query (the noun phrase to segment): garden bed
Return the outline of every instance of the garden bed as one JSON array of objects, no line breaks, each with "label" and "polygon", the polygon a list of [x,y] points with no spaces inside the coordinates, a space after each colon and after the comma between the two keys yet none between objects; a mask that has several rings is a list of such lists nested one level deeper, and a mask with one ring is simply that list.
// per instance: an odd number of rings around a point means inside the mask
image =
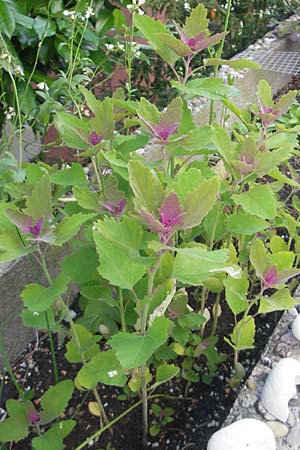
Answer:
[{"label": "garden bed", "polygon": [[[227,416],[236,398],[237,392],[228,386],[228,381],[232,375],[232,357],[220,364],[217,375],[210,385],[202,382],[190,383],[184,380],[176,382],[172,381],[163,387],[164,397],[152,400],[163,408],[174,408],[173,422],[162,428],[161,432],[157,437],[149,438],[148,448],[163,448],[167,450],[182,450],[186,446],[200,450],[206,450],[207,441],[214,432],[218,430]],[[33,341],[14,366],[16,377],[25,390],[33,389],[38,405],[38,399],[53,383],[52,363],[49,347],[49,342],[46,336],[42,336],[39,342]],[[140,450],[142,437],[141,418],[141,405],[113,427],[113,436],[107,431],[100,437],[99,441],[87,447],[93,450],[101,448],[114,448],[118,450]],[[278,320],[278,315],[274,314],[263,317],[258,321],[255,345],[255,350],[243,352],[241,360],[249,375],[256,364]],[[89,413],[87,403],[93,399],[91,393],[83,405],[80,412],[76,415],[77,423],[76,429],[66,440],[67,450],[74,450],[87,436],[91,435],[99,429],[99,421]],[[138,396],[130,401],[120,399],[124,391],[102,385],[99,391],[111,421],[139,400]],[[57,354],[60,379],[74,379],[77,374],[78,367],[67,362],[65,358],[65,347],[58,346]],[[232,327],[232,316],[229,312],[223,316],[220,332],[219,352],[228,353],[228,346],[222,342],[222,336],[230,334]],[[70,418],[76,412],[76,408],[83,400],[85,393],[77,390],[65,413],[64,418]],[[18,396],[11,382],[7,378],[2,393],[0,406],[3,408],[7,399]],[[13,450],[24,450],[29,448],[31,440],[26,440],[12,446]],[[156,417],[150,412],[150,422]]]},{"label": "garden bed", "polygon": [[[211,141],[220,156],[217,164],[213,153],[201,168],[196,164],[182,172],[173,155],[157,178],[147,165],[133,158],[126,161],[107,155],[113,168],[106,172],[99,170],[93,152],[104,136],[113,143],[114,133],[104,135],[114,127],[114,112],[111,98],[101,102],[84,90],[88,105],[100,116],[85,122],[66,113],[58,115],[58,128],[69,146],[88,148],[99,186],[87,186],[86,174],[78,163],[69,169],[42,171],[38,165],[33,169],[44,173],[31,173],[31,187],[21,210],[5,209],[4,214],[13,233],[17,233],[14,224],[30,243],[26,249],[32,250],[47,279],[47,288],[42,284],[28,285],[21,294],[31,324],[38,324],[40,313],[46,313],[42,329],[47,327],[51,337],[48,312],[52,314],[52,330],[57,331],[55,318],[69,318],[70,334],[66,322],[54,344],[59,374],[52,373],[53,359],[49,349],[52,345],[45,336],[40,336],[13,366],[14,375],[22,389],[21,396],[23,403],[11,401],[7,406],[10,417],[1,428],[3,442],[20,441],[9,448],[16,450],[28,449],[32,436],[21,440],[31,426],[39,434],[46,431],[37,441],[52,439],[58,430],[70,425],[69,419],[76,418],[77,426],[66,439],[66,448],[72,450],[88,447],[92,449],[140,450],[147,431],[147,397],[149,393],[150,436],[143,447],[173,450],[191,448],[205,450],[210,435],[221,426],[235,398],[238,379],[244,378],[243,369],[249,374],[256,363],[280,315],[276,310],[288,309],[293,302],[286,281],[300,273],[293,266],[295,258],[292,237],[286,242],[286,232],[281,232],[279,211],[283,205],[277,201],[278,184],[273,188],[266,183],[279,145],[283,151],[275,166],[289,157],[292,145],[284,148],[279,131],[272,133],[268,128],[285,109],[272,101],[268,82],[261,82],[258,91],[259,104],[256,113],[258,142],[250,116],[242,121],[246,126],[234,144],[224,127],[207,127],[215,139]],[[154,107],[145,98],[138,107],[140,124],[146,125],[162,146],[175,144],[175,151],[183,151],[176,147],[178,139],[167,141],[182,123],[187,132],[178,138],[184,148],[186,136],[202,135],[188,115],[183,117],[183,100],[178,96],[164,114],[155,109],[156,119],[151,122]],[[82,305],[94,307],[98,301],[109,307],[109,313],[94,324],[94,319],[83,312],[84,322],[74,324],[68,306],[61,296],[76,281],[82,286]],[[72,239],[75,253],[64,259],[60,276],[53,280],[48,270],[43,247],[34,247],[36,239],[46,237],[59,247]],[[80,387],[94,388],[98,384],[108,418],[114,426],[111,434],[107,429],[98,441],[92,437],[99,429],[99,401],[95,405]],[[6,377],[2,384],[2,420],[6,416],[4,401],[19,396]],[[64,402],[53,406],[49,389],[57,375],[62,382],[57,384]],[[12,437],[8,425],[22,418],[22,436]],[[86,141],[74,141],[73,129],[81,131],[87,125]],[[88,221],[84,235],[87,242],[73,239],[81,226]],[[202,284],[201,302],[196,288],[188,290],[189,300],[182,286]],[[105,127],[98,119],[109,110],[111,125]],[[222,315],[215,330],[219,298],[221,302]],[[71,338],[66,356],[63,339],[67,335]],[[99,343],[100,331],[104,342],[110,337],[111,350],[107,351],[107,343]],[[234,152],[229,163],[223,144]],[[231,292],[239,294],[240,304],[233,303]],[[67,382],[71,394],[64,397],[62,388]],[[290,195],[289,189],[282,189],[280,201]],[[122,179],[122,190],[113,174],[114,169]],[[139,394],[143,400],[144,437],[141,425],[142,408]],[[204,328],[204,315],[215,319]],[[283,294],[284,303],[276,304],[277,293]],[[105,386],[103,383],[125,386],[124,390]],[[165,114],[171,114],[171,124],[164,125]],[[150,391],[170,378],[162,390]],[[216,237],[219,218],[224,230]],[[192,40],[187,48],[183,47],[184,56],[194,45]],[[265,208],[264,197],[270,199],[271,209]],[[78,315],[82,314],[75,299],[73,307]],[[186,61],[186,81],[189,75],[189,57]],[[99,156],[107,156],[106,150],[99,147]],[[89,128],[96,122],[105,130]],[[292,104],[295,93],[284,100]],[[238,216],[238,225],[228,222]],[[47,391],[49,407],[42,396]],[[78,375],[82,363],[84,377]],[[191,144],[191,151],[196,151],[197,144]],[[258,195],[260,200],[257,205],[253,195]],[[116,371],[107,365],[112,360]],[[279,179],[287,180],[279,170]],[[73,184],[73,198],[68,195]],[[58,192],[54,203],[51,194]],[[17,238],[18,248],[25,249]],[[235,373],[231,370],[234,355]],[[56,420],[48,431],[49,422]],[[67,126],[72,121],[72,133]],[[225,344],[223,337],[232,339]],[[58,424],[58,417],[66,420]],[[254,181],[248,181],[249,172]]]},{"label": "garden bed", "polygon": [[[237,397],[239,390],[230,388],[228,382],[232,375],[232,355],[219,365],[217,373],[211,384],[201,382],[191,383],[185,380],[173,380],[165,385],[161,397],[154,398],[151,402],[163,409],[170,408],[174,411],[171,415],[173,421],[162,427],[159,434],[154,437],[149,437],[148,448],[162,448],[166,450],[178,450],[189,449],[206,450],[207,443],[211,435],[220,428],[227,417]],[[48,338],[44,335],[37,341],[33,341],[14,365],[14,372],[18,381],[26,391],[31,389],[35,394],[35,403],[38,404],[40,396],[53,384],[52,365]],[[107,430],[98,440],[92,441],[85,447],[92,449],[140,450],[142,438],[141,417],[141,407],[140,405],[113,426],[113,435]],[[76,416],[77,424],[74,432],[70,434],[66,441],[66,449],[73,450],[99,429],[99,420],[88,412],[88,402],[92,400],[91,394],[86,397],[86,392],[77,389],[62,418],[68,419]],[[255,341],[255,349],[242,352],[240,360],[246,370],[246,376],[243,381],[245,385],[247,378],[260,359],[262,353],[282,314],[276,313],[258,317]],[[100,394],[110,420],[113,420],[137,402],[140,397],[126,398],[122,390],[102,385]],[[222,321],[219,325],[218,334],[220,338],[217,347],[219,353],[228,353],[228,347],[223,341],[223,336],[228,336],[233,327],[232,316],[225,301],[222,305]],[[65,360],[65,347],[57,344],[57,358],[60,379],[75,379],[79,367]],[[8,398],[17,398],[17,393],[11,381],[6,376],[1,395],[2,416],[5,412],[5,403]],[[300,76],[296,76],[280,91],[280,95],[292,89],[298,89],[300,84]],[[13,445],[12,450],[24,450],[30,447],[30,438]],[[150,406],[150,427],[153,420],[157,422],[164,417],[158,418]],[[289,195],[289,188],[282,191],[282,201]],[[213,297],[207,301],[210,310],[214,302]],[[298,167],[298,161],[294,157],[293,166]],[[75,301],[74,308],[80,313]],[[236,418],[237,413],[230,414]]]}]

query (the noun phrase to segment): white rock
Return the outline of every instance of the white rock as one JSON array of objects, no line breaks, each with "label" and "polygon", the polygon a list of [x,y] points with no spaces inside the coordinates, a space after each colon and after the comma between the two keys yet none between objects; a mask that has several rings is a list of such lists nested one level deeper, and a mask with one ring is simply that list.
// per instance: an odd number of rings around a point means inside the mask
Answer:
[{"label": "white rock", "polygon": [[299,341],[300,341],[300,313],[294,320],[292,324],[292,332],[294,337]]},{"label": "white rock", "polygon": [[291,317],[296,317],[298,316],[298,312],[296,308],[294,307],[288,310],[289,315],[293,316]]},{"label": "white rock", "polygon": [[289,429],[286,425],[281,422],[277,421],[271,421],[267,422],[267,424],[272,430],[276,438],[281,438],[285,436],[289,433]]},{"label": "white rock", "polygon": [[208,443],[207,450],[276,450],[276,444],[275,437],[271,429],[264,423],[252,418],[247,418],[238,421],[220,430],[213,434]]},{"label": "white rock", "polygon": [[268,377],[263,388],[261,396],[261,401],[264,407],[275,417],[283,422],[287,421],[289,414],[289,408],[288,404],[290,399],[297,398],[296,384],[300,384],[300,362],[292,358],[284,358],[273,368]]}]

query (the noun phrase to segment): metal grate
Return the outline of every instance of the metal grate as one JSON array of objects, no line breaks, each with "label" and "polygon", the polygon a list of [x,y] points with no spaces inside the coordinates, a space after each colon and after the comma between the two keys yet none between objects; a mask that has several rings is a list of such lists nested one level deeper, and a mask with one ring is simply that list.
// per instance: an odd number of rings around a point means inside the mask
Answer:
[{"label": "metal grate", "polygon": [[238,59],[245,58],[250,59],[260,64],[261,68],[267,70],[283,73],[292,74],[294,75],[300,73],[300,52],[279,52],[260,50],[252,50],[249,49],[241,53],[240,53],[238,57],[232,59]]}]

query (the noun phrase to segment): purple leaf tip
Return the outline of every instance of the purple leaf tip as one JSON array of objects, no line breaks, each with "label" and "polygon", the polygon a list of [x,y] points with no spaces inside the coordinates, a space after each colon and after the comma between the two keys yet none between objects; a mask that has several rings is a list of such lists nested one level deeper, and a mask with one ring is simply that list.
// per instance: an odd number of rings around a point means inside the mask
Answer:
[{"label": "purple leaf tip", "polygon": [[164,125],[163,123],[158,124],[160,125],[153,126],[153,128],[155,135],[159,138],[163,140],[167,140],[168,139],[170,135],[174,134],[177,130],[177,124],[168,125]]},{"label": "purple leaf tip", "polygon": [[43,222],[44,222],[43,218],[40,218],[36,224],[31,226],[29,226],[29,232],[31,232],[35,237],[39,236],[40,233],[43,226]]},{"label": "purple leaf tip", "polygon": [[100,143],[103,138],[103,134],[98,135],[94,130],[90,135],[90,141],[91,145],[95,146],[99,143]]},{"label": "purple leaf tip", "polygon": [[28,415],[28,419],[32,425],[33,425],[37,424],[40,420],[40,417],[38,413],[36,412],[38,411],[30,411]]},{"label": "purple leaf tip", "polygon": [[264,289],[270,288],[275,286],[277,284],[278,278],[278,271],[277,266],[274,265],[269,268],[265,274],[263,279]]}]

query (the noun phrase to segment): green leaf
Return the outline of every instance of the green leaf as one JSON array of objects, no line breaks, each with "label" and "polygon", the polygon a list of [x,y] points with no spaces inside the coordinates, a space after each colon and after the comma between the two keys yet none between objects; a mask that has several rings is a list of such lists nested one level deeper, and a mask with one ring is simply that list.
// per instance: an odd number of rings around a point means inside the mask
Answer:
[{"label": "green leaf", "polygon": [[179,140],[168,145],[166,149],[171,154],[175,156],[178,155],[185,155],[194,152],[197,156],[201,153],[212,153],[216,150],[212,140],[214,133],[213,127],[208,126],[204,126],[196,128],[190,130]]},{"label": "green leaf", "polygon": [[126,16],[124,14],[120,9],[116,8],[113,11],[114,21],[114,25],[117,30],[122,31],[127,24]]},{"label": "green leaf", "polygon": [[[275,168],[268,173],[269,176],[285,184],[287,184],[293,187],[298,187],[299,185],[299,183],[291,178],[290,178],[281,172],[279,168]],[[272,154],[274,153],[273,151]]]},{"label": "green leaf", "polygon": [[36,250],[36,246],[25,247],[22,243],[19,235],[15,226],[8,218],[5,213],[5,211],[7,208],[7,203],[3,202],[4,203],[0,203],[0,262],[4,262],[12,260]]},{"label": "green leaf", "polygon": [[[270,151],[266,151],[257,155],[256,160],[255,169],[256,175],[263,176],[273,171],[276,166],[285,161],[289,159],[290,155],[290,150],[289,146],[284,146],[286,147],[279,148],[275,150]],[[276,170],[275,173],[276,176]]]},{"label": "green leaf", "polygon": [[178,55],[182,57],[184,57],[188,56],[192,54],[192,52],[188,45],[184,44],[181,40],[169,34],[163,33],[157,33],[157,37],[170,49]]},{"label": "green leaf", "polygon": [[173,364],[169,364],[165,362],[158,366],[156,374],[156,383],[160,384],[170,380],[171,379],[178,374],[179,370],[180,369]]},{"label": "green leaf", "polygon": [[115,219],[107,216],[101,221],[97,221],[95,224],[95,232],[99,232],[107,242],[108,241],[112,242],[113,244],[122,248],[131,255],[138,256],[138,251],[142,245],[143,235],[143,231],[142,227],[139,222],[135,219],[123,216],[121,221]]},{"label": "green leaf", "polygon": [[127,162],[124,161],[117,152],[113,151],[108,151],[110,152],[103,151],[105,152],[102,152],[103,157],[110,163],[110,166],[113,171],[127,181],[128,181],[128,170],[127,166],[128,166]]},{"label": "green leaf", "polygon": [[267,313],[275,311],[280,311],[289,309],[294,307],[295,302],[293,298],[291,297],[290,292],[288,288],[284,288],[277,291],[269,297],[263,296],[260,301],[260,304],[258,313]]},{"label": "green leaf", "polygon": [[227,131],[222,127],[216,124],[214,124],[214,130],[215,130],[214,134],[213,141],[216,146],[217,150],[225,163],[230,164],[231,160],[235,158],[235,153],[232,147],[232,143]]},{"label": "green leaf", "polygon": [[199,4],[199,5],[191,10],[189,17],[187,17],[183,29],[188,38],[193,38],[199,35],[199,34],[208,30],[208,25],[209,21],[207,18],[207,10],[203,4]]},{"label": "green leaf", "polygon": [[241,273],[239,267],[230,263],[225,263],[228,259],[228,251],[225,249],[213,251],[209,252],[197,247],[192,248],[188,248],[178,251],[175,260],[172,277],[183,283],[197,286],[214,274],[221,272],[230,273],[230,275],[240,277]]},{"label": "green leaf", "polygon": [[161,41],[158,34],[163,33],[172,36],[168,29],[160,21],[156,21],[148,16],[146,15],[141,15],[135,14],[135,25],[148,41],[150,45],[156,53],[164,59],[169,65],[173,65],[178,60],[179,56],[174,52],[166,45]]},{"label": "green leaf", "polygon": [[78,187],[79,186],[75,186],[73,189],[73,193],[79,205],[83,208],[87,210],[92,210],[98,212],[100,212],[101,209],[99,203],[99,193],[90,191],[87,187],[82,186]]},{"label": "green leaf", "polygon": [[[202,327],[206,321],[206,319],[201,315],[195,312],[190,312],[189,310],[189,312],[179,317],[178,322],[178,323],[182,328],[186,328],[190,330],[196,329]],[[179,347],[177,343],[176,345],[178,349],[177,350],[173,347],[174,351],[178,354],[183,354],[185,350]]]},{"label": "green leaf", "polygon": [[180,227],[184,229],[194,227],[200,224],[205,216],[206,216],[213,206],[216,201],[216,197],[219,191],[220,186],[220,182],[218,177],[213,177],[209,179],[200,182],[196,188],[189,192],[186,196],[184,204],[184,211],[186,211],[186,214],[184,218],[183,225]]},{"label": "green leaf", "polygon": [[283,95],[276,104],[275,106],[279,109],[281,115],[285,113],[295,100],[297,94],[297,90],[290,90],[287,94]]},{"label": "green leaf", "polygon": [[94,356],[91,361],[84,365],[79,372],[77,377],[80,384],[81,385],[88,389],[95,387],[99,382],[107,385],[120,386],[124,386],[127,380],[127,378],[123,371],[119,361],[116,356],[114,350],[106,350],[108,351],[103,351]]},{"label": "green leaf", "polygon": [[33,438],[32,442],[33,448],[35,450],[47,450],[51,448],[51,450],[62,450],[63,448],[63,440],[60,434],[58,433],[56,428],[52,427],[52,428],[41,435],[41,436]]},{"label": "green leaf", "polygon": [[77,213],[69,217],[65,217],[57,226],[55,230],[56,239],[54,245],[58,246],[62,245],[69,240],[78,233],[82,225],[86,222],[94,218],[97,215],[93,213],[85,214],[81,213]]},{"label": "green leaf", "polygon": [[52,215],[51,192],[51,188],[49,175],[45,173],[36,184],[33,190],[31,196],[27,197],[26,204],[27,207],[24,213],[32,217],[35,222],[42,218],[50,218]]},{"label": "green leaf", "polygon": [[266,271],[269,265],[269,257],[267,253],[266,249],[262,241],[258,239],[255,239],[250,248],[250,259],[251,263],[255,269],[258,277],[262,277],[263,275]]},{"label": "green leaf", "polygon": [[284,251],[279,251],[275,254],[269,255],[269,264],[270,266],[275,265],[277,266],[279,272],[287,270],[292,268],[295,258],[296,255],[292,252],[286,250]]},{"label": "green leaf", "polygon": [[95,117],[89,120],[90,131],[95,132],[99,135],[101,135],[106,139],[112,139],[114,130],[114,118],[112,98],[107,97],[101,102],[99,102],[98,106],[95,112]]},{"label": "green leaf", "polygon": [[[72,338],[66,345],[67,351],[65,355],[67,360],[72,363],[77,363],[82,362],[82,354],[87,362],[88,361],[99,352],[99,348],[98,343],[100,339],[100,335],[93,336],[83,325],[79,324],[74,325],[76,331],[77,337],[74,336],[73,332],[71,330]],[[80,345],[80,351],[78,348],[78,341]]]},{"label": "green leaf", "polygon": [[182,118],[183,110],[183,102],[181,98],[182,97],[176,97],[169,103],[167,107],[160,115],[160,123],[162,123],[165,125],[169,126],[176,124],[180,124]]},{"label": "green leaf", "polygon": [[40,436],[33,438],[32,443],[34,450],[49,450],[51,447],[51,450],[61,450],[64,448],[63,444],[63,440],[72,430],[76,424],[76,421],[72,420],[65,420],[54,425],[46,432]]},{"label": "green leaf", "polygon": [[58,185],[65,186],[83,186],[87,184],[86,176],[81,164],[77,163],[72,163],[71,167],[64,169],[60,169],[51,175],[51,182]]},{"label": "green leaf", "polygon": [[[255,319],[251,316],[247,316],[240,320],[234,328],[233,332],[230,337],[232,344],[231,344],[237,351],[254,348],[255,326]],[[227,339],[225,341],[229,343]]]},{"label": "green leaf", "polygon": [[143,262],[139,262],[138,258],[130,257],[124,249],[116,246],[113,242],[106,241],[105,238],[98,233],[94,231],[94,238],[99,256],[100,261],[100,265],[98,269],[99,273],[113,285],[121,287],[123,289],[132,289],[135,285],[142,277],[146,270],[146,266]]},{"label": "green leaf", "polygon": [[95,114],[95,113],[101,102],[96,98],[92,92],[83,86],[81,85],[78,86],[80,91],[84,96],[87,103],[87,105],[91,111]]},{"label": "green leaf", "polygon": [[15,29],[15,18],[14,14],[7,1],[3,0],[0,0],[0,28],[1,32],[7,36],[10,40]]},{"label": "green leaf", "polygon": [[50,37],[56,34],[56,27],[55,22],[48,19],[46,19],[40,16],[36,16],[33,22],[33,28],[36,32],[38,34],[39,40],[42,40],[43,38]]},{"label": "green leaf", "polygon": [[228,97],[235,96],[239,95],[239,91],[235,87],[226,85],[224,83],[220,78],[201,78],[183,83],[176,81],[171,81],[171,86],[177,89],[180,94],[185,96],[186,100],[189,100],[193,98],[202,97],[219,100],[227,99]]},{"label": "green leaf", "polygon": [[54,122],[56,128],[63,138],[65,144],[71,147],[76,149],[87,150],[90,148],[89,129],[87,124],[85,120],[82,120],[68,113],[62,112],[57,112],[55,117]]},{"label": "green leaf", "polygon": [[168,337],[168,331],[172,323],[170,320],[164,317],[157,317],[149,328],[146,335],[142,336],[137,334],[132,334],[124,332],[120,332],[112,337],[109,343],[116,352],[117,357],[123,367],[127,369],[136,368],[147,362],[147,361],[160,346],[165,343]]},{"label": "green leaf", "polygon": [[246,235],[251,235],[264,230],[269,227],[269,223],[265,220],[259,217],[243,213],[236,215],[231,215],[227,217],[226,221],[227,231],[231,233],[241,234]]},{"label": "green leaf", "polygon": [[55,321],[54,313],[51,308],[47,311],[48,323],[48,324],[45,315],[45,313],[38,313],[27,310],[24,310],[21,315],[22,319],[23,319],[23,323],[25,326],[34,328],[38,330],[46,330],[48,329],[48,325],[49,323],[49,327],[50,331],[57,332],[61,330],[61,328]]},{"label": "green leaf", "polygon": [[176,177],[174,182],[171,185],[171,190],[176,192],[181,204],[183,204],[188,193],[194,190],[201,183],[202,175],[200,169],[192,168],[184,172],[179,172]]},{"label": "green leaf", "polygon": [[267,81],[265,80],[260,80],[259,84],[258,85],[257,93],[258,97],[262,103],[266,108],[272,108],[274,104],[273,101],[272,91],[271,87]]},{"label": "green leaf", "polygon": [[232,312],[236,315],[246,310],[248,303],[246,298],[246,294],[249,286],[249,280],[245,277],[238,279],[228,276],[224,283],[226,295],[226,300]]},{"label": "green leaf", "polygon": [[47,288],[39,284],[32,283],[26,285],[25,289],[22,291],[21,296],[24,301],[24,305],[32,312],[36,312],[40,313],[48,310],[57,299],[61,295],[67,290],[68,284],[71,279],[63,274],[60,274],[55,280],[52,286]]},{"label": "green leaf", "polygon": [[65,274],[71,278],[73,282],[82,284],[92,280],[97,272],[98,261],[98,257],[95,248],[91,247],[85,247],[72,254],[65,257],[62,263],[62,268]]},{"label": "green leaf", "polygon": [[216,66],[225,65],[230,67],[236,70],[253,69],[260,69],[260,65],[257,63],[253,61],[247,59],[227,60],[219,58],[209,58],[204,61],[205,62],[205,66]]},{"label": "green leaf", "polygon": [[146,99],[146,98],[142,97],[139,102],[138,105],[137,113],[143,125],[143,120],[150,124],[158,124],[160,120],[160,114],[158,108],[153,104]]},{"label": "green leaf", "polygon": [[131,289],[139,281],[146,271],[146,266],[139,253],[139,250],[142,243],[143,233],[141,225],[135,219],[131,219],[127,217],[123,217],[121,221],[116,221],[115,219],[106,217],[103,221],[99,221],[95,224],[94,237],[100,262],[99,273],[112,284],[120,287],[124,289]]},{"label": "green leaf", "polygon": [[54,14],[54,15],[64,10],[63,0],[52,0],[51,3],[50,9],[52,14]]},{"label": "green leaf", "polygon": [[42,423],[47,423],[59,417],[62,412],[63,412],[72,396],[74,388],[73,382],[70,380],[63,380],[54,386],[50,387],[46,393],[41,397],[41,401],[40,403],[43,410],[40,415]]},{"label": "green leaf", "polygon": [[11,416],[0,423],[0,442],[17,442],[26,437],[29,433],[28,429],[29,423],[27,416],[25,404],[13,399],[9,399],[6,403],[6,407],[10,416]]},{"label": "green leaf", "polygon": [[164,198],[164,193],[159,179],[155,173],[149,168],[144,166],[141,162],[137,161],[130,161],[128,165],[129,174],[129,178],[130,184],[134,193],[134,200],[135,206],[138,211],[145,209],[152,214],[156,215],[158,208],[162,205]]},{"label": "green leaf", "polygon": [[270,242],[270,249],[273,254],[276,253],[284,251],[288,251],[288,245],[285,241],[284,239],[277,235],[275,235],[271,237]]},{"label": "green leaf", "polygon": [[275,196],[269,184],[255,184],[250,187],[249,191],[245,192],[241,194],[236,194],[232,195],[235,204],[239,205],[243,207],[244,211],[252,215],[255,215],[264,219],[273,219],[276,215],[276,210],[277,204]]},{"label": "green leaf", "polygon": [[140,134],[142,135],[129,136],[121,135],[119,135],[117,139],[116,137],[115,144],[116,150],[121,154],[126,155],[126,160],[130,153],[142,148],[147,144],[149,140],[149,136]]}]

